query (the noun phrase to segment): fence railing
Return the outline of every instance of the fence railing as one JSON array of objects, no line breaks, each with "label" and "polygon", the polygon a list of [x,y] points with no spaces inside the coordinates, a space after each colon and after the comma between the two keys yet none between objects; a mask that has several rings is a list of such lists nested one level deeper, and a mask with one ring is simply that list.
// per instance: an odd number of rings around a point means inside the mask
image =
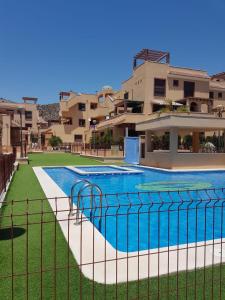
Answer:
[{"label": "fence railing", "polygon": [[13,152],[15,153],[5,154],[0,154],[0,196],[4,190],[5,192],[6,190],[7,184],[12,174],[14,169],[14,165],[16,158],[16,151]]},{"label": "fence railing", "polygon": [[0,294],[3,299],[186,299],[225,299],[225,217],[225,188],[203,190],[163,192],[129,193],[94,195],[83,195],[80,200],[79,222],[76,222],[77,212],[76,205],[78,198],[73,198],[74,207],[71,214],[70,198],[50,198],[6,201],[1,209],[0,220]]},{"label": "fence railing", "polygon": [[112,145],[106,144],[99,144],[81,143],[75,143],[71,145],[71,150],[72,152],[86,155],[100,156],[105,157],[119,157],[123,158],[124,156],[124,146],[121,144]]}]

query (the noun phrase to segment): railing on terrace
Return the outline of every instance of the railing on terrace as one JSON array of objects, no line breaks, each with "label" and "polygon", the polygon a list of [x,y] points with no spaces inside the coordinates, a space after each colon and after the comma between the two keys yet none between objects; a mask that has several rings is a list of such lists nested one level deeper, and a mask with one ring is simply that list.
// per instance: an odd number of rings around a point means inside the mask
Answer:
[{"label": "railing on terrace", "polygon": [[16,151],[13,152],[15,153],[5,154],[0,154],[0,197],[2,193],[2,192],[6,191],[6,188],[10,178],[12,174],[14,169],[14,165],[16,157]]},{"label": "railing on terrace", "polygon": [[71,145],[71,150],[73,153],[77,153],[85,155],[90,155],[102,157],[118,157],[123,158],[124,156],[124,148],[123,144],[117,144],[113,145],[105,144],[99,144],[81,143],[75,143]]},{"label": "railing on terrace", "polygon": [[[0,291],[1,299],[158,299],[225,299],[225,249],[224,245],[225,227],[225,188],[204,190],[161,192],[106,194],[98,195],[83,195],[80,200],[79,222],[76,222],[76,209],[77,197],[73,197],[74,206],[71,214],[70,198],[53,198],[14,200],[3,203],[0,213]],[[90,196],[93,201],[94,206],[90,206]]]}]

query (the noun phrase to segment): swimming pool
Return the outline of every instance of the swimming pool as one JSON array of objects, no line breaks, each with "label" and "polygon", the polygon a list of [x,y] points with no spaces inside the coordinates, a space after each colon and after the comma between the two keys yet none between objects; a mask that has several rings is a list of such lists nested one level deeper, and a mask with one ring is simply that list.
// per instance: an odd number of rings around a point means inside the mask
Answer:
[{"label": "swimming pool", "polygon": [[[144,168],[133,167],[128,167],[134,170],[142,170],[144,173],[136,174],[114,174],[90,175],[89,180],[101,187],[103,194],[109,194],[103,197],[103,205],[101,219],[99,209],[90,210],[90,199],[86,196],[82,202],[83,213],[95,226],[109,243],[116,249],[122,252],[129,252],[138,251],[211,240],[218,239],[225,236],[224,206],[225,198],[225,191],[222,189],[215,190],[215,188],[225,187],[225,171],[217,171],[173,172]],[[71,187],[76,180],[85,177],[68,168],[59,167],[57,168],[44,168],[44,170],[62,190],[66,195],[70,195]],[[96,207],[100,205],[100,199],[96,195],[95,200]],[[76,206],[76,197],[73,202]],[[172,191],[170,193],[166,192],[168,190]]]}]

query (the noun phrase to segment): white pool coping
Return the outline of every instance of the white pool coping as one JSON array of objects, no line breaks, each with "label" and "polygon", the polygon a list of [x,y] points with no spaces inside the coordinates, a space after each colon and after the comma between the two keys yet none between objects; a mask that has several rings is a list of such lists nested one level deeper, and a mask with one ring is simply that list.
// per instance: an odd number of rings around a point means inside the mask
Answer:
[{"label": "white pool coping", "polygon": [[[82,223],[82,236],[81,233],[81,225],[75,225],[74,217],[68,217],[69,207],[69,201],[68,197],[47,173],[40,167],[32,167],[47,198],[53,198],[48,200],[53,211],[58,221],[67,243],[69,235],[69,246],[78,264],[82,272],[86,277],[99,283],[112,284],[143,279],[180,271],[191,270],[225,262],[225,244],[225,238],[212,240],[205,242],[190,243],[177,246],[164,247],[155,249],[131,252],[122,252],[115,249],[103,236],[83,214],[82,217],[86,221]],[[63,201],[58,200],[56,205],[55,197],[66,197]],[[221,256],[217,254],[222,250]],[[77,207],[73,204],[74,211]]]},{"label": "white pool coping", "polygon": [[162,171],[171,173],[184,172],[210,172],[221,171],[225,171],[225,168],[216,168],[214,169],[210,168],[194,169],[187,169],[183,168],[175,169],[169,169],[153,167],[149,166],[142,165],[138,164],[140,165],[135,165],[134,167],[146,169],[150,169],[158,171]]}]

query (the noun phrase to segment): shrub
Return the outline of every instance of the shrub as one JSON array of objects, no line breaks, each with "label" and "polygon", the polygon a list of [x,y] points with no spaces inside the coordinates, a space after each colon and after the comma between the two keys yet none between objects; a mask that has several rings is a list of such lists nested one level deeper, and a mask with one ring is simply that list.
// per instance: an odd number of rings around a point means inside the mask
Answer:
[{"label": "shrub", "polygon": [[62,141],[60,137],[56,136],[52,136],[49,140],[49,144],[53,147],[57,147],[61,145],[62,143]]}]

